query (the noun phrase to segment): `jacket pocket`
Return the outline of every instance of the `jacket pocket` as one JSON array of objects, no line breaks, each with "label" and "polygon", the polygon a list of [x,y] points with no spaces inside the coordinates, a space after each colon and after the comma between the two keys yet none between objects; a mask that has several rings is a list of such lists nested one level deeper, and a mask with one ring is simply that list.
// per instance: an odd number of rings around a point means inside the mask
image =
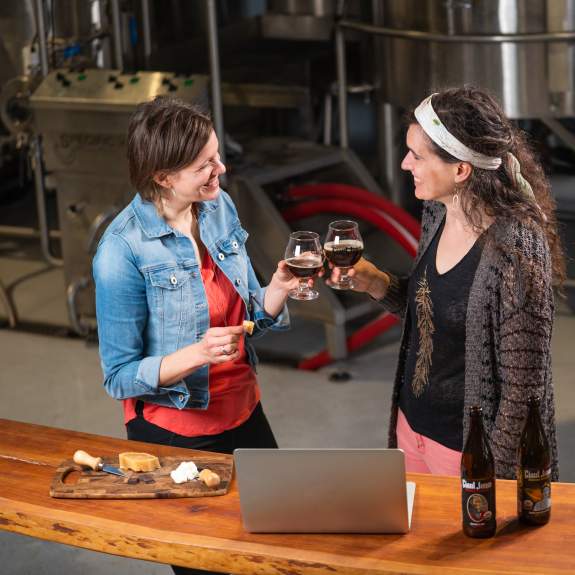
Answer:
[{"label": "jacket pocket", "polygon": [[221,239],[216,242],[216,246],[221,253],[228,256],[241,254],[248,237],[249,233],[239,226],[237,226],[226,237]]},{"label": "jacket pocket", "polygon": [[184,330],[189,330],[194,327],[188,324],[193,318],[193,297],[191,276],[198,273],[195,267],[186,267],[179,265],[170,265],[152,269],[147,272],[151,286],[153,306],[152,313],[156,315],[160,325],[157,327],[161,330],[163,342],[171,348],[178,345]]},{"label": "jacket pocket", "polygon": [[148,271],[150,281],[152,286],[172,291],[179,290],[187,283],[190,278],[192,271],[186,268],[178,266],[171,266],[167,267],[163,267],[159,269],[155,269]]}]

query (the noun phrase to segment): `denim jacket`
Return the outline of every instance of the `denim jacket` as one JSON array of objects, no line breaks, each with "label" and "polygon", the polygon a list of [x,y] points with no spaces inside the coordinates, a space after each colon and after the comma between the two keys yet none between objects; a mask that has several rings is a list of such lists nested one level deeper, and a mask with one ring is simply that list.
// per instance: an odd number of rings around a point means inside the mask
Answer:
[{"label": "denim jacket", "polygon": [[[186,408],[207,409],[209,402],[208,365],[199,368],[183,379],[169,386],[158,386],[160,365],[163,357],[183,347],[200,341],[209,327],[209,310],[198,261],[190,239],[167,224],[153,204],[136,195],[129,205],[115,218],[101,238],[93,263],[93,273],[96,289],[96,310],[99,338],[99,347],[105,387],[109,395],[117,399],[139,398],[144,401],[180,409]],[[198,203],[198,223],[202,241],[214,261],[230,281],[245,303],[246,318],[255,321],[254,338],[268,329],[285,329],[290,325],[286,306],[276,319],[271,317],[263,309],[265,289],[260,286],[245,248],[248,234],[241,226],[234,204],[223,190],[216,200]],[[255,352],[246,336],[245,349],[251,366],[257,363]]]}]

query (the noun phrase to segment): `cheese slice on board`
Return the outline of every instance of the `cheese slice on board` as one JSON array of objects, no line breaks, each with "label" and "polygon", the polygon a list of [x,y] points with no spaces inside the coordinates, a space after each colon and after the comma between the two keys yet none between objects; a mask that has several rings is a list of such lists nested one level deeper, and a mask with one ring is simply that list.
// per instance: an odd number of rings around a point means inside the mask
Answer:
[{"label": "cheese slice on board", "polygon": [[139,472],[149,472],[154,470],[160,468],[160,463],[157,456],[141,452],[124,452],[119,454],[119,464],[122,469],[128,469]]}]

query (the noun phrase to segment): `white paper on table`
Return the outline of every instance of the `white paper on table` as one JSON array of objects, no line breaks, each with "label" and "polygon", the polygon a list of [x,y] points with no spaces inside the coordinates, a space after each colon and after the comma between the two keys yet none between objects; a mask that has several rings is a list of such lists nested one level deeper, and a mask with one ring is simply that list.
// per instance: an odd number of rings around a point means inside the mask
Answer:
[{"label": "white paper on table", "polygon": [[408,509],[408,523],[409,529],[411,525],[412,513],[414,502],[415,492],[416,486],[415,482],[407,481],[406,484],[406,489]]}]

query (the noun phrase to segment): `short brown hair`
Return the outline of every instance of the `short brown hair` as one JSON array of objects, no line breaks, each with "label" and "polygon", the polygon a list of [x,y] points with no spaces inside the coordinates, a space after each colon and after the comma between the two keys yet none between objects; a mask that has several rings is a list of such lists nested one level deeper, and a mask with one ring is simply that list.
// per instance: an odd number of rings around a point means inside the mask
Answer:
[{"label": "short brown hair", "polygon": [[130,120],[128,128],[127,153],[131,183],[144,199],[156,203],[160,200],[162,189],[153,179],[156,174],[161,173],[167,174],[179,171],[193,162],[208,141],[213,129],[213,125],[208,115],[196,105],[168,96],[158,96],[152,100],[139,105]]}]

